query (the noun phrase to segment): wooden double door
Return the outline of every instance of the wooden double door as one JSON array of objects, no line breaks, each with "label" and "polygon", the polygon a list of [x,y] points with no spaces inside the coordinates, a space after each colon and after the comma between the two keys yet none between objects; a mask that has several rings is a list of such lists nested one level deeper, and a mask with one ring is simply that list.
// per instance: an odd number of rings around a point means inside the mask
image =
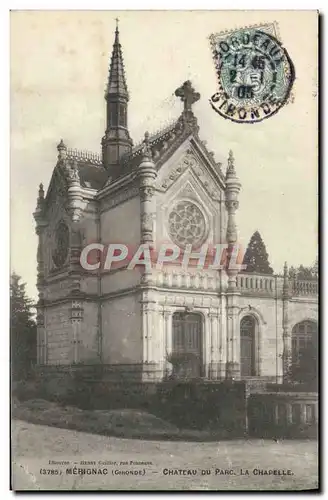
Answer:
[{"label": "wooden double door", "polygon": [[173,336],[172,341],[172,353],[175,364],[173,366],[177,376],[187,378],[201,377],[203,374],[203,338],[202,315],[195,313],[188,313],[178,312],[173,315],[172,324],[172,332]]}]

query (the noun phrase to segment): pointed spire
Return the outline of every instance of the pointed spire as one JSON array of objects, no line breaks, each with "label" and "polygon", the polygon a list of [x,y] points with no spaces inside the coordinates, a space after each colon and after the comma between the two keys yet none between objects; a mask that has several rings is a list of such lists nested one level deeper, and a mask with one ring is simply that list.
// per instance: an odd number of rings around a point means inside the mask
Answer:
[{"label": "pointed spire", "polygon": [[115,38],[112,53],[109,73],[108,82],[106,93],[106,98],[110,95],[119,95],[123,96],[128,100],[128,91],[125,77],[125,73],[122,53],[121,46],[119,39],[118,19],[116,19],[116,23]]},{"label": "pointed spire", "polygon": [[106,95],[105,96],[107,109],[106,116],[106,126],[105,135],[102,140],[102,158],[104,166],[111,171],[110,174],[113,177],[120,175],[120,165],[122,157],[131,152],[133,143],[128,130],[128,103],[129,97],[125,77],[122,53],[119,38],[118,23],[115,32],[115,37],[111,59]]}]

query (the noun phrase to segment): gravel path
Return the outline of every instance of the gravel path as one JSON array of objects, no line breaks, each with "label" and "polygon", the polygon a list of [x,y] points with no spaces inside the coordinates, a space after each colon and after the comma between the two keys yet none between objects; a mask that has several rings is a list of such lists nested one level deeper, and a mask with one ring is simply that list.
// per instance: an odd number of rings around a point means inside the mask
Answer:
[{"label": "gravel path", "polygon": [[[300,490],[317,488],[318,479],[317,458],[317,443],[313,441],[283,441],[278,443],[265,440],[240,440],[205,443],[136,440],[115,438],[32,424],[19,420],[14,420],[12,424],[13,486],[14,490],[73,490],[225,490]],[[282,472],[291,471],[289,475],[277,475],[278,470]],[[73,474],[79,469],[84,470],[85,474]],[[270,470],[276,473],[266,474],[262,472]],[[95,462],[87,465],[81,461]],[[58,464],[63,460],[67,464]]]}]

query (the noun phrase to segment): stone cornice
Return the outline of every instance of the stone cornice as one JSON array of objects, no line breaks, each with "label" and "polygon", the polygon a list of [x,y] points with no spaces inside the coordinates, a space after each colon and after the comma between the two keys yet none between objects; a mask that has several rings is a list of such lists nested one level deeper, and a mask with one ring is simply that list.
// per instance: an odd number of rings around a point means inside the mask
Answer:
[{"label": "stone cornice", "polygon": [[120,177],[111,183],[105,185],[102,189],[98,191],[96,199],[100,201],[110,195],[113,195],[119,192],[124,188],[126,188],[131,185],[130,184],[134,182],[136,177],[136,172],[130,172],[124,175],[125,176]]}]

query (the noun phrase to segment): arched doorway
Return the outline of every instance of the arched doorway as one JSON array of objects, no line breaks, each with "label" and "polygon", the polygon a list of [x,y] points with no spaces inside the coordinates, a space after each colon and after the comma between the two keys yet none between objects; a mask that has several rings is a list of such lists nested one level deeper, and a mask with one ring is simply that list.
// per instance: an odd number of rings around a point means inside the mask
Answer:
[{"label": "arched doorway", "polygon": [[255,339],[256,325],[256,321],[253,316],[249,315],[242,318],[240,324],[240,369],[241,377],[254,376],[256,375],[256,353],[255,348],[256,344]]},{"label": "arched doorway", "polygon": [[299,382],[307,382],[311,383],[316,381],[317,377],[317,346],[318,334],[317,323],[314,321],[306,320],[295,325],[292,330],[292,380]]},{"label": "arched doorway", "polygon": [[172,332],[173,336],[172,341],[172,349],[171,362],[173,366],[173,372],[175,376],[184,378],[186,377],[191,378],[203,376],[202,347],[202,315],[195,313],[191,313],[177,312],[173,314],[172,327]]}]

